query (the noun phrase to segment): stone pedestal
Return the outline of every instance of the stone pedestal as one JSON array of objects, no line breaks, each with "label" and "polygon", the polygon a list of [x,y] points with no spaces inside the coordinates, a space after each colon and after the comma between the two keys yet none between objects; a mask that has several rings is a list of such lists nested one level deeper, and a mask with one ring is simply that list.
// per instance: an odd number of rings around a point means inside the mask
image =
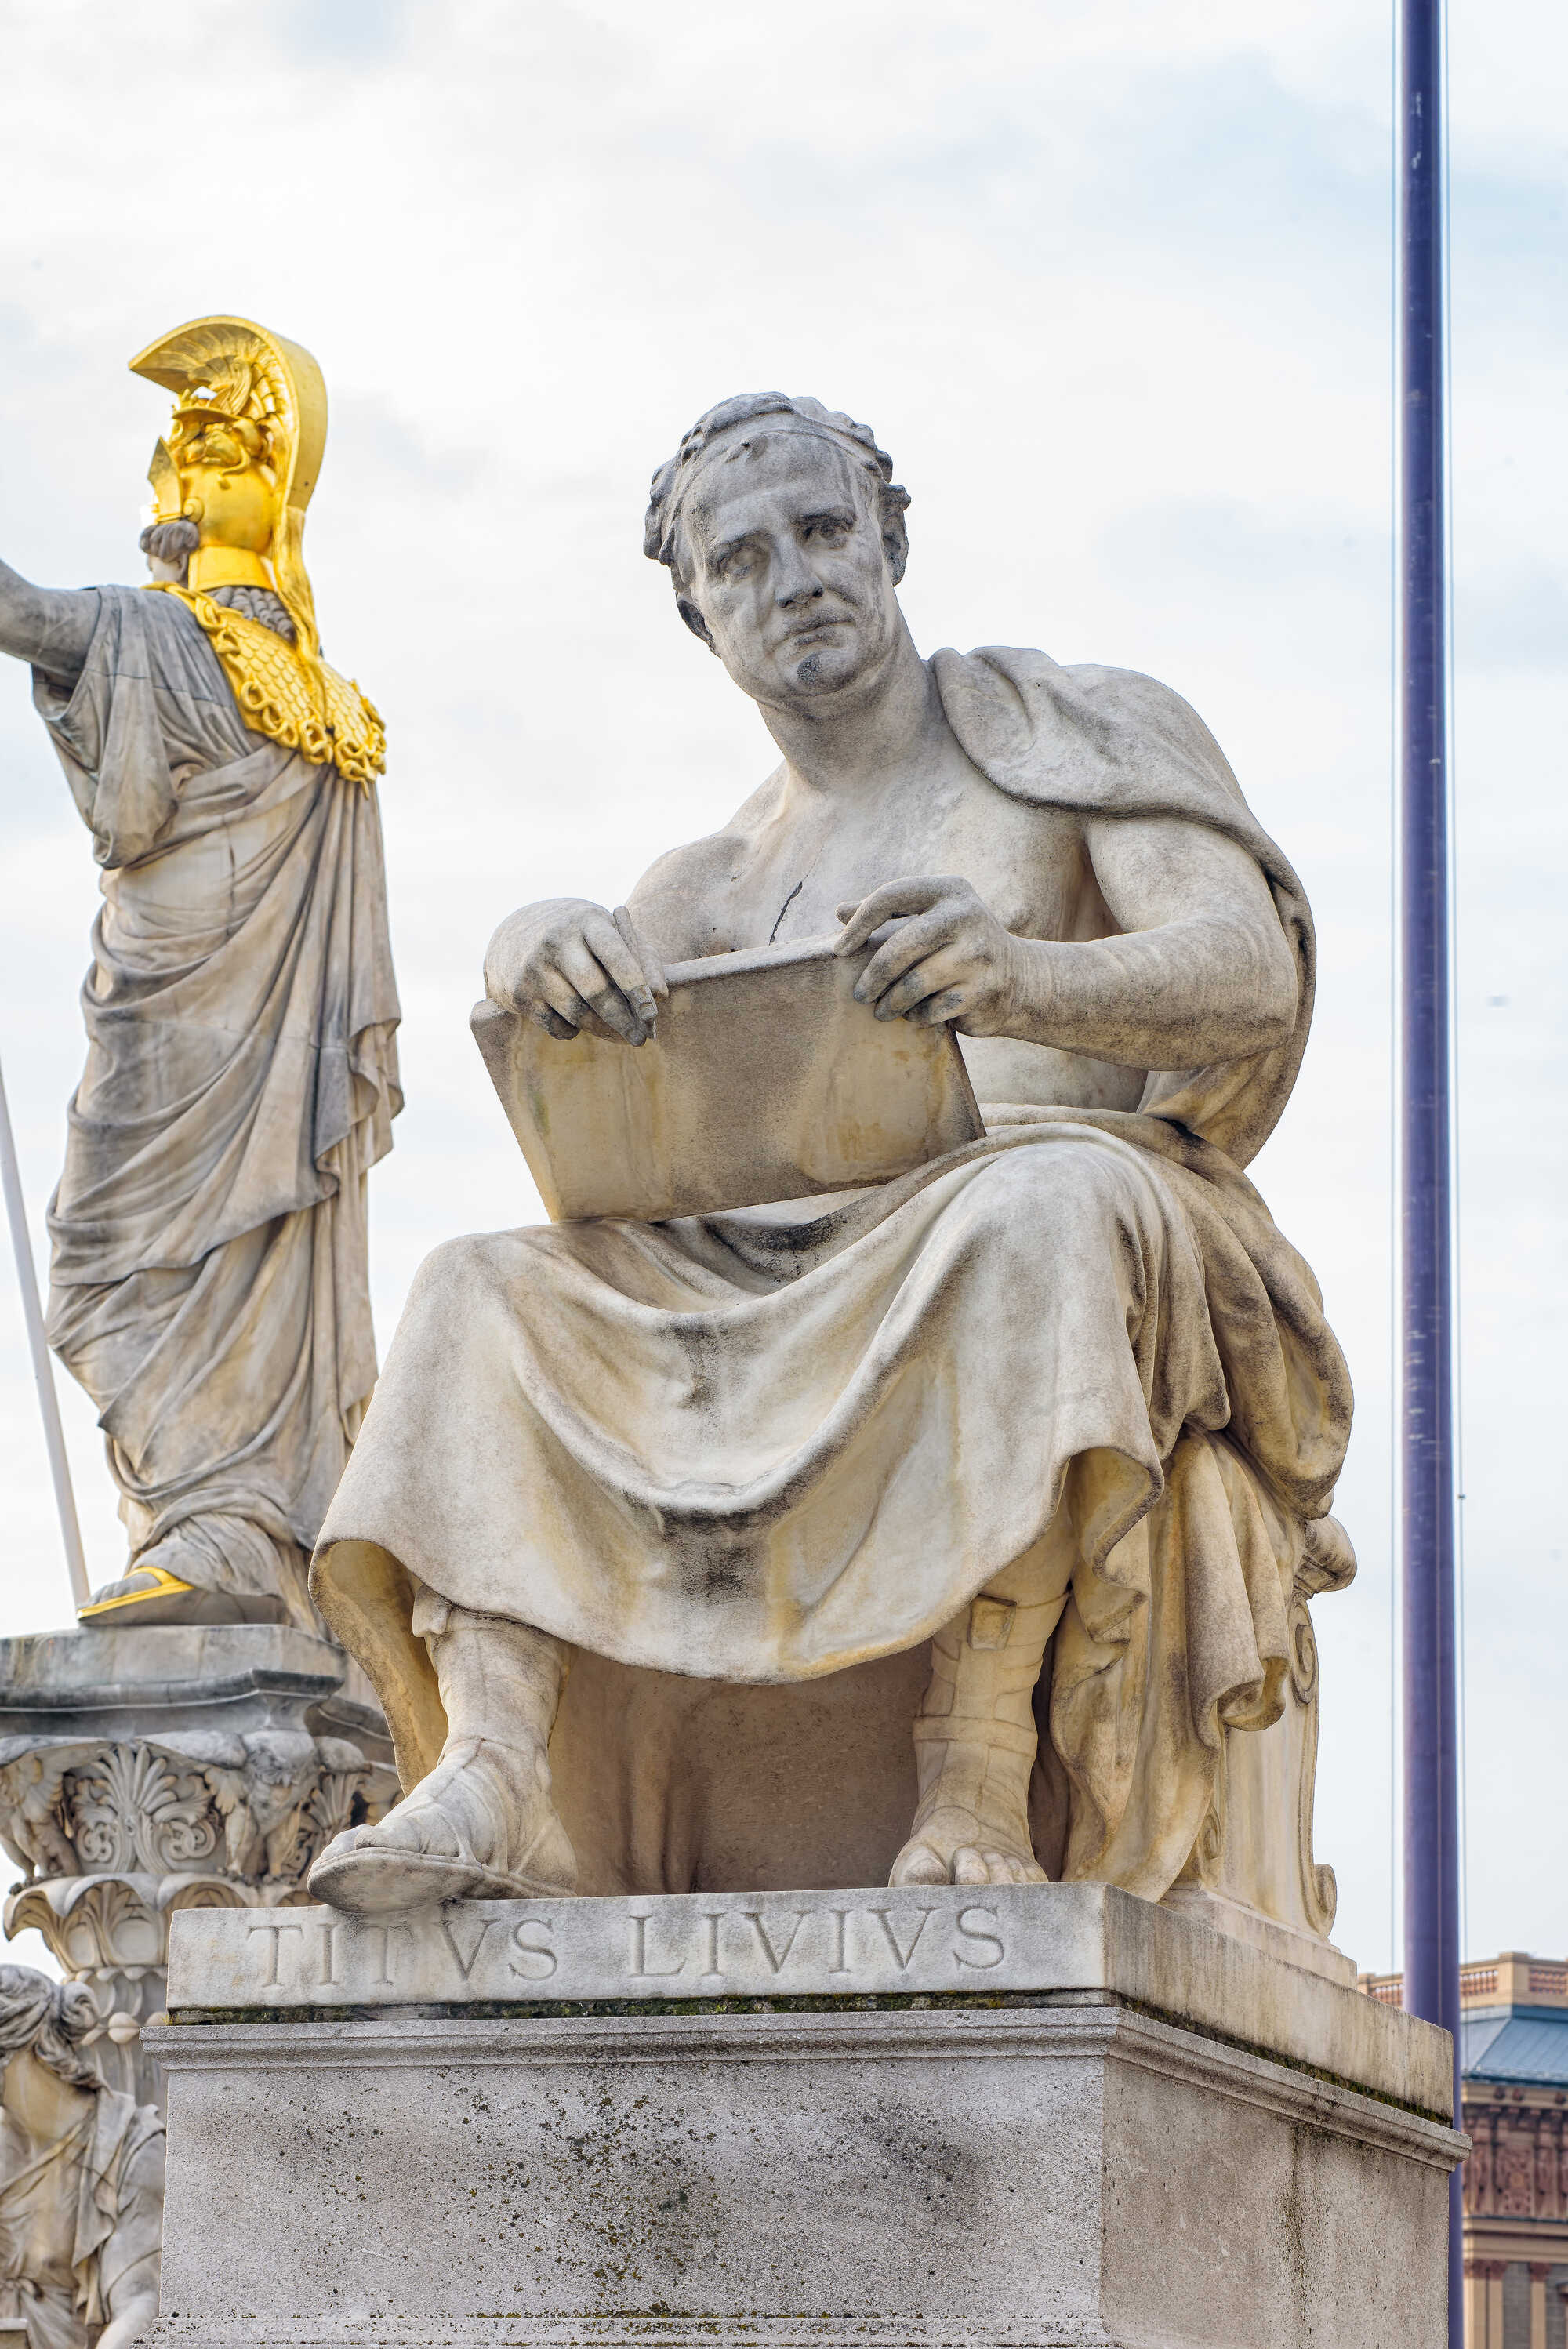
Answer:
[{"label": "stone pedestal", "polygon": [[274,2349],[274,2344],[655,2343],[1122,2344],[1124,2349],[1429,2349],[1444,2323],[1448,2175],[1466,2144],[1445,2122],[1451,2055],[1446,2034],[1204,1927],[1102,1886],[464,1904],[392,1930],[302,1908],[285,1914],[183,1913],[173,1921],[169,2023],[148,2033],[168,2074],[170,2145],[160,2349]]},{"label": "stone pedestal", "polygon": [[37,1926],[62,1969],[91,1988],[104,2022],[95,2054],[108,2083],[144,2102],[161,2103],[161,2084],[139,2041],[142,2021],[163,2009],[170,1918],[189,1909],[279,1909],[304,1899],[304,1878],[317,1851],[342,1826],[378,1816],[397,1791],[384,1725],[361,1673],[329,1642],[287,1626],[242,1625],[201,1628],[80,1629],[0,1640],[0,1844],[25,1873],[5,1904],[6,1934]]}]

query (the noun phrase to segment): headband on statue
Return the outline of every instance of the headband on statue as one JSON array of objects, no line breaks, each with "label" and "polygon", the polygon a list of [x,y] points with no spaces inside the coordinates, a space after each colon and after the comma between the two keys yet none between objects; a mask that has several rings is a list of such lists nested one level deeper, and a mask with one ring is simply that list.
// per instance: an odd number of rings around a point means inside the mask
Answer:
[{"label": "headband on statue", "polygon": [[900,513],[910,504],[907,492],[892,484],[892,460],[877,444],[871,428],[809,397],[768,392],[733,397],[706,412],[683,438],[676,453],[654,472],[645,525],[644,553],[651,559],[674,567],[674,526],[684,495],[707,459],[760,436],[755,429],[776,418],[784,420],[769,429],[769,438],[778,431],[828,441],[847,449],[864,467],[879,474],[886,503],[895,503]]}]

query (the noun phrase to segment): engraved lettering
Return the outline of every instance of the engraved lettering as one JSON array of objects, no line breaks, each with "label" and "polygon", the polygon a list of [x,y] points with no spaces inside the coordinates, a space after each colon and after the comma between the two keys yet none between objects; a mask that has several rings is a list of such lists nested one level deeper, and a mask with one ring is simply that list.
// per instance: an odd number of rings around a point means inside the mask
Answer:
[{"label": "engraved lettering", "polygon": [[989,1970],[1001,1963],[1006,1955],[1005,1944],[999,1931],[993,1932],[969,1923],[967,1920],[977,1916],[996,1922],[998,1911],[981,1906],[970,1906],[959,1914],[956,1922],[957,1932],[968,1940],[993,1948],[995,1954],[988,1959],[979,1960],[969,1957],[961,1951],[954,1951],[954,1965],[977,1970]]},{"label": "engraved lettering", "polygon": [[633,1979],[668,1979],[685,1971],[685,1958],[673,1966],[664,1969],[650,1968],[646,1962],[646,1930],[649,1920],[645,1917],[634,1916],[631,1919],[632,1957],[630,1971]]},{"label": "engraved lettering", "polygon": [[444,1912],[440,1919],[441,1930],[445,1941],[465,1983],[469,1981],[485,1940],[494,1920],[488,1918],[481,1921],[466,1960],[448,1916]]},{"label": "engraved lettering", "polygon": [[390,1940],[393,1930],[406,1930],[406,1927],[387,1923],[367,1928],[372,1934],[378,1936],[379,1945],[378,1969],[371,1982],[373,1987],[395,1987],[390,1963]]},{"label": "engraved lettering", "polygon": [[718,1964],[718,1933],[722,1912],[704,1912],[703,1920],[706,1930],[706,1961],[703,1971],[703,1979],[723,1979],[723,1971]]},{"label": "engraved lettering", "polygon": [[793,1911],[794,1923],[781,1951],[776,1952],[759,1911],[742,1912],[753,1925],[760,1946],[775,1976],[779,1973],[794,1945],[802,1924],[812,1911]]},{"label": "engraved lettering", "polygon": [[278,1986],[280,1982],[279,1957],[282,1937],[286,1933],[304,1934],[304,1929],[302,1924],[268,1920],[249,1922],[248,1933],[269,1933],[272,1937],[269,1948],[269,1970],[264,1977],[263,1987]]},{"label": "engraved lettering", "polygon": [[897,1961],[901,1971],[907,1971],[930,1918],[936,1911],[929,1909],[921,1910],[919,1925],[915,1928],[907,1951],[901,1947],[892,1922],[890,1911],[873,1909],[868,1913],[877,1918],[892,1952]]},{"label": "engraved lettering", "polygon": [[[510,1961],[511,1971],[521,1979],[537,1981],[546,1980],[557,1971],[557,1958],[549,1944],[550,1927],[547,1921],[523,1919],[514,1926],[511,1936],[515,1954]],[[524,1939],[525,1933],[541,1937],[533,1940]]]},{"label": "engraved lettering", "polygon": [[845,1961],[845,1940],[848,1916],[853,1912],[831,1911],[836,1926],[833,1943],[832,1962],[829,1970],[830,1975],[850,1974],[853,1971]]}]

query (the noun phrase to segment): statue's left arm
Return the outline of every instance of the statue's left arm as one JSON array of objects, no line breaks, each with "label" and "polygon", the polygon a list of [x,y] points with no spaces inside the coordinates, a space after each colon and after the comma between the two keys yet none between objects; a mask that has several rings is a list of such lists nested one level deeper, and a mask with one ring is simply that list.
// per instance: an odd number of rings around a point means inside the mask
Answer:
[{"label": "statue's left arm", "polygon": [[891,920],[898,925],[862,972],[855,992],[885,1018],[906,1016],[919,1024],[950,1023],[972,1036],[1006,1036],[1151,1071],[1179,1070],[1266,1051],[1289,1037],[1297,1011],[1296,962],[1262,868],[1240,843],[1185,817],[1148,815],[1088,818],[1083,839],[1100,894],[1121,934],[1087,941],[1035,940],[1009,933],[966,880],[923,876],[888,885],[840,914],[847,924],[839,949],[854,952]]},{"label": "statue's left arm", "polygon": [[0,560],[0,652],[28,662],[54,678],[74,681],[83,666],[98,618],[98,598],[96,590],[52,590],[37,587]]}]

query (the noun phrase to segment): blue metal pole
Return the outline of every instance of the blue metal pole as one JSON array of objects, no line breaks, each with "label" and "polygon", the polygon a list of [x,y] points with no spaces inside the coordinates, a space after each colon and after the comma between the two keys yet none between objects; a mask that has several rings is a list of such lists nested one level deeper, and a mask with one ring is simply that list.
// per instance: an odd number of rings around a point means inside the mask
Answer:
[{"label": "blue metal pole", "polygon": [[[1456,2035],[1455,2111],[1459,2116],[1460,1944],[1449,1041],[1450,1004],[1445,359],[1443,0],[1397,0],[1400,23],[1398,141],[1399,379],[1399,843],[1401,1080],[1402,1381],[1401,1413],[1404,1753],[1404,2006]],[[1462,2349],[1461,2201],[1456,2171],[1449,2205],[1449,2344]]]}]

